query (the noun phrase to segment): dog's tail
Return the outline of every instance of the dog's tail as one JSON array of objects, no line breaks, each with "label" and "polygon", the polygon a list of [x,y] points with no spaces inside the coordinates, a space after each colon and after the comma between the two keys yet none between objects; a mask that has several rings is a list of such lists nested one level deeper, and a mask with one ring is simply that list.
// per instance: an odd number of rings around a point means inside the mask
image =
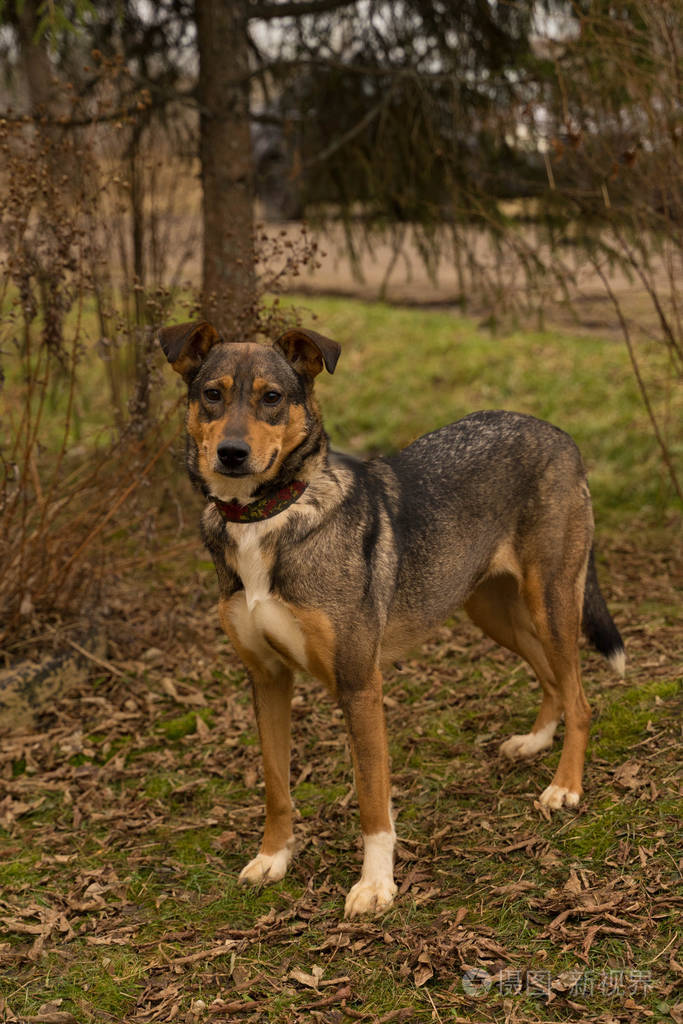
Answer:
[{"label": "dog's tail", "polygon": [[597,579],[593,549],[591,549],[588,564],[584,595],[582,622],[582,629],[589,642],[607,659],[618,674],[624,676],[626,662],[624,646],[621,636],[609,613]]}]

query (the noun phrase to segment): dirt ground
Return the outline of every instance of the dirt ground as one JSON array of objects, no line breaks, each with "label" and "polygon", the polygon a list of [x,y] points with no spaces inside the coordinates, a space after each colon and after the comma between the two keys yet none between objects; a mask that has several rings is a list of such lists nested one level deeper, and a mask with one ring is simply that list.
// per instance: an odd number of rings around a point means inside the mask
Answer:
[{"label": "dirt ground", "polygon": [[[511,318],[524,326],[538,327],[541,307],[543,325],[591,331],[606,334],[622,334],[614,306],[593,266],[569,248],[563,260],[565,272],[562,290],[550,280],[538,284],[539,292],[530,299],[518,261],[509,253],[494,254],[489,237],[473,230],[466,234],[467,251],[457,252],[443,231],[439,259],[428,267],[422,257],[420,239],[411,227],[405,227],[398,250],[388,233],[369,243],[358,230],[351,230],[355,258],[351,260],[344,228],[332,226],[320,235],[317,263],[288,280],[288,290],[305,294],[324,294],[427,307],[450,307],[486,320],[492,312],[485,297],[487,290],[506,293]],[[656,332],[660,326],[657,311],[647,290],[638,276],[616,268],[606,268],[611,289],[630,327],[641,333]],[[675,255],[667,254],[666,259],[655,257],[649,277],[658,290],[661,302],[669,309],[670,280],[682,279],[683,267],[675,265]],[[280,236],[295,244],[301,237],[301,224],[291,223],[279,226],[267,225],[268,236]],[[527,250],[542,252],[530,228],[519,229]],[[479,267],[475,289],[469,255]]]},{"label": "dirt ground", "polygon": [[[245,680],[217,625],[213,594],[197,577],[143,595],[131,584],[108,609],[110,644],[100,664],[91,662],[91,679],[55,701],[42,728],[0,740],[6,770],[0,812],[3,867],[0,1020],[23,1023],[260,1021],[341,1024],[345,1021],[580,1021],[604,1024],[656,1021],[680,1024],[683,1007],[675,1005],[675,978],[682,969],[672,924],[679,903],[672,801],[677,787],[674,760],[679,741],[676,702],[657,697],[642,736],[610,758],[593,753],[587,766],[587,803],[577,814],[543,815],[533,799],[550,773],[545,756],[514,771],[499,762],[496,748],[523,704],[526,716],[537,699],[515,660],[462,620],[447,627],[387,679],[386,711],[392,740],[394,797],[398,809],[397,908],[379,921],[342,922],[343,892],[359,863],[353,789],[342,722],[314,682],[301,682],[294,705],[293,785],[296,794],[299,854],[286,882],[251,895],[235,888],[235,873],[257,843],[262,817],[259,755]],[[683,660],[680,630],[654,610],[650,619],[622,620],[632,678],[649,679],[653,695]],[[610,549],[612,606],[617,612],[646,590],[655,608],[676,599],[670,556],[646,557],[627,541]],[[591,655],[586,668],[598,737],[608,729],[608,708],[629,686]],[[476,968],[493,987],[489,993],[463,989],[463,977]],[[454,720],[464,723],[458,736],[449,731]],[[575,845],[582,832],[595,838]]]}]

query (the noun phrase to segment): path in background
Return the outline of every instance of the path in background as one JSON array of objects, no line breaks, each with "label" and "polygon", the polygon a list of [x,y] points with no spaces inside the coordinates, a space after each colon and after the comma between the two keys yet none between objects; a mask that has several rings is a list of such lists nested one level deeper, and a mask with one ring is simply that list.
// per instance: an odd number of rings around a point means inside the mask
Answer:
[{"label": "path in background", "polygon": [[[291,291],[307,294],[328,294],[408,305],[451,306],[476,317],[487,317],[492,310],[470,285],[466,265],[462,282],[459,276],[456,257],[451,241],[444,242],[438,266],[430,275],[419,252],[419,242],[412,228],[407,227],[400,253],[396,252],[389,239],[367,243],[358,236],[354,240],[357,256],[355,263],[349,258],[343,227],[338,224],[319,236],[320,253],[315,270],[304,270],[290,282]],[[550,280],[544,284],[543,313],[545,325],[610,333],[620,329],[614,308],[592,266],[568,246],[566,254],[566,282],[571,305]],[[468,237],[468,245],[478,264],[485,268],[490,288],[499,287],[521,299],[524,282],[521,270],[509,257],[498,262],[489,237],[483,233],[472,231]],[[632,326],[651,332],[659,329],[656,313],[643,286],[618,269],[610,273],[610,284]],[[294,242],[302,235],[300,223],[266,224],[266,232],[272,236],[279,234]],[[539,251],[532,228],[522,228],[519,236],[530,251]],[[659,288],[666,291],[666,275],[661,268],[656,276]],[[535,316],[531,328],[539,325]]]}]

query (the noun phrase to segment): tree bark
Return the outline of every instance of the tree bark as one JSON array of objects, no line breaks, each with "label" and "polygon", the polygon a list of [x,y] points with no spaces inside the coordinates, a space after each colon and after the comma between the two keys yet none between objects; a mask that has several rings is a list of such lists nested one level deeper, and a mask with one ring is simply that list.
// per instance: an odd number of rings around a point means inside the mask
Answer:
[{"label": "tree bark", "polygon": [[249,108],[250,79],[246,0],[196,0],[195,8],[199,57],[200,151],[203,197],[203,270],[202,303],[204,315],[214,323],[226,340],[246,339],[255,332],[256,280],[254,258],[253,181]]},{"label": "tree bark", "polygon": [[[31,113],[36,120],[35,131],[39,144],[34,149],[36,160],[35,169],[45,177],[42,202],[54,212],[57,192],[60,199],[74,193],[79,170],[72,152],[66,144],[63,129],[50,122],[67,113],[64,95],[50,59],[46,33],[39,34],[41,18],[39,0],[17,0],[9,6],[8,16],[16,31],[21,62]],[[43,343],[52,352],[63,352],[64,296],[60,287],[63,271],[56,270],[55,264],[59,262],[60,245],[53,216],[41,216],[40,238],[31,232],[25,233],[23,241],[27,265],[32,265],[34,277],[40,292]],[[48,123],[40,123],[40,117],[48,118]]]},{"label": "tree bark", "polygon": [[37,0],[24,0],[24,2],[14,4],[14,17],[20,49],[23,69],[29,94],[32,112],[37,113],[54,114],[58,98],[52,66],[47,51],[45,35],[38,37],[39,17]]}]

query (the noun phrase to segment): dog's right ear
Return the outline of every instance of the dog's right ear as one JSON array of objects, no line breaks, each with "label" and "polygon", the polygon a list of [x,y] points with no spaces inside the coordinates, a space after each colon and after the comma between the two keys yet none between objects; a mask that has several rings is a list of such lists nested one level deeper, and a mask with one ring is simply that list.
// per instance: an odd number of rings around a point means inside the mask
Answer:
[{"label": "dog's right ear", "polygon": [[211,348],[221,340],[217,331],[208,321],[202,320],[170,326],[160,329],[158,336],[161,347],[172,368],[189,383],[196,373]]}]

